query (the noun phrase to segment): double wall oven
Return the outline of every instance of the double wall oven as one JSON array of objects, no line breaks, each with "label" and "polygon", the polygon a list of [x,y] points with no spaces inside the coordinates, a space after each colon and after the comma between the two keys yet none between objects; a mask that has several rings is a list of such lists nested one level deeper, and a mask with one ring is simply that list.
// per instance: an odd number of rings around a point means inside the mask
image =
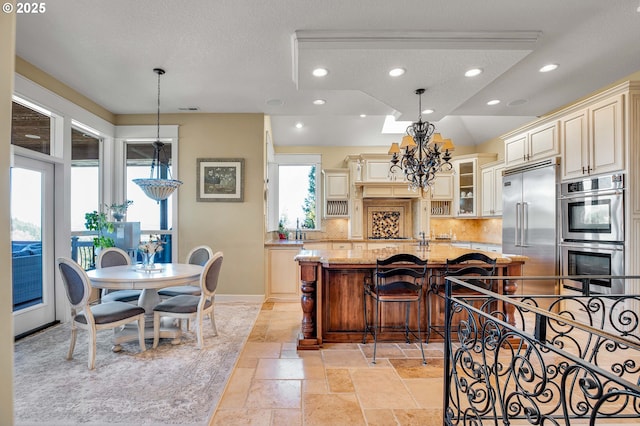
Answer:
[{"label": "double wall oven", "polygon": [[[612,174],[575,181],[562,183],[560,200],[562,220],[561,267],[563,275],[601,275],[624,276],[624,174]],[[624,294],[624,283],[623,279],[593,278],[588,281],[576,280],[564,280],[563,286],[569,290],[577,290],[584,294]]]}]

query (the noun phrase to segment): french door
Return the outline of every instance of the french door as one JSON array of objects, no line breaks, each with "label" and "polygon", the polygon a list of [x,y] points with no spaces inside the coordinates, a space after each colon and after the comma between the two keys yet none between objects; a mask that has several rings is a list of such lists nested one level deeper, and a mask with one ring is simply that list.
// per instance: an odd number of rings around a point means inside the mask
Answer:
[{"label": "french door", "polygon": [[52,164],[16,155],[14,165],[11,170],[11,229],[12,251],[14,336],[37,329],[55,320],[55,305],[54,282],[55,270],[53,244],[54,232],[53,228],[54,220],[54,168]]}]

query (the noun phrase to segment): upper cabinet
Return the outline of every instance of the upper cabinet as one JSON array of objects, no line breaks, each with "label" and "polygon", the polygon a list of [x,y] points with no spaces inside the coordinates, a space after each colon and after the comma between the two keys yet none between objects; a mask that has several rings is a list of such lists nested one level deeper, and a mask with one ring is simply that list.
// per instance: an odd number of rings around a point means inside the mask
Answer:
[{"label": "upper cabinet", "polygon": [[478,202],[482,188],[480,182],[479,175],[479,166],[496,159],[496,154],[472,154],[474,155],[463,156],[452,161],[455,170],[454,177],[454,203],[453,210],[455,216],[464,217],[477,217],[479,204]]},{"label": "upper cabinet", "polygon": [[390,156],[383,156],[380,158],[366,158],[364,161],[364,181],[369,182],[388,182],[394,180],[395,174],[390,173]]},{"label": "upper cabinet", "polygon": [[491,163],[486,165],[481,168],[481,185],[482,189],[481,194],[481,214],[483,217],[488,216],[502,216],[502,173],[505,168],[504,162],[501,162],[497,164]]},{"label": "upper cabinet", "polygon": [[349,169],[323,169],[324,183],[324,215],[326,218],[339,217],[344,217],[348,216],[349,193]]},{"label": "upper cabinet", "polygon": [[559,154],[558,129],[558,121],[553,121],[505,139],[505,166],[509,167],[543,159]]},{"label": "upper cabinet", "polygon": [[560,119],[562,140],[562,179],[576,178],[588,175],[622,170],[624,166],[624,157],[623,112],[624,96],[620,94],[597,102],[583,109],[574,112],[565,116]]}]

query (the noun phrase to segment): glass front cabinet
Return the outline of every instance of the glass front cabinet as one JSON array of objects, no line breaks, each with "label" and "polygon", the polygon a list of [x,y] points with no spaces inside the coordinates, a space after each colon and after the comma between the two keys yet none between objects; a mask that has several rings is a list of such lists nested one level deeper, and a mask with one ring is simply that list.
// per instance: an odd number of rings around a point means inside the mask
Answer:
[{"label": "glass front cabinet", "polygon": [[481,186],[479,174],[479,166],[496,159],[496,154],[475,154],[471,156],[464,156],[452,161],[454,168],[454,215],[460,217],[477,217],[479,214],[479,210],[481,195]]}]

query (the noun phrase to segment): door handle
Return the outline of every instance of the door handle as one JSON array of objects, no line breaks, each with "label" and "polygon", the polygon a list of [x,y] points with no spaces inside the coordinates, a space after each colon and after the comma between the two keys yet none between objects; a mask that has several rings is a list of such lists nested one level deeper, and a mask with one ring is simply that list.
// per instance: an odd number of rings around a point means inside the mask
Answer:
[{"label": "door handle", "polygon": [[516,203],[515,207],[516,213],[515,235],[515,236],[514,240],[516,245],[514,246],[519,247],[520,245],[518,241],[519,237],[521,224],[520,211],[521,203]]},{"label": "door handle", "polygon": [[528,203],[526,202],[521,203],[522,215],[521,238],[521,246],[526,247],[528,224]]}]

